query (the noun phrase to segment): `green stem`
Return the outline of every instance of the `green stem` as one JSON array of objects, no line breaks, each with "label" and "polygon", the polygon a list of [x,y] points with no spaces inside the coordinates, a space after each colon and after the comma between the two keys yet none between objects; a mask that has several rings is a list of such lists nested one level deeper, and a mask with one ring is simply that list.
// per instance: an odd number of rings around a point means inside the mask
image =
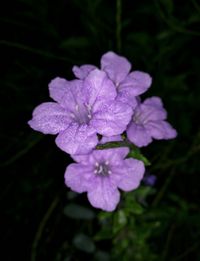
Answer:
[{"label": "green stem", "polygon": [[13,43],[8,41],[2,40],[1,42],[0,40],[0,45],[4,45],[8,47],[12,47],[26,51],[30,52],[31,53],[35,54],[48,58],[52,59],[59,60],[72,63],[74,62],[70,59],[65,57],[66,58],[58,56],[57,56],[50,53],[42,50],[38,50],[22,44],[18,43]]},{"label": "green stem", "polygon": [[152,203],[152,207],[153,205],[154,207],[158,205],[158,204],[161,200],[167,189],[169,185],[170,184],[175,172],[174,169],[173,169],[167,178],[163,186],[160,190]]},{"label": "green stem", "polygon": [[121,12],[122,8],[121,4],[121,0],[116,0],[116,36],[117,50],[120,54],[121,51]]},{"label": "green stem", "polygon": [[133,144],[132,144],[126,140],[122,141],[118,141],[110,142],[104,144],[100,144],[96,146],[96,149],[99,150],[113,148],[128,147],[131,149],[139,149]]},{"label": "green stem", "polygon": [[51,204],[46,213],[40,224],[36,233],[36,234],[32,247],[31,257],[31,261],[36,261],[37,251],[37,247],[41,237],[46,224],[53,211],[56,207],[59,201],[59,197],[56,197]]},{"label": "green stem", "polygon": [[196,31],[191,31],[185,28],[175,24],[168,19],[167,19],[165,14],[163,12],[161,8],[158,0],[154,0],[155,5],[159,13],[161,18],[168,26],[170,28],[174,31],[180,33],[196,36],[200,36],[200,33]]},{"label": "green stem", "polygon": [[198,248],[199,248],[200,244],[200,242],[197,242],[196,244],[192,246],[185,250],[185,252],[184,252],[175,258],[174,258],[170,261],[176,261],[183,260],[183,258],[184,258],[189,254]]},{"label": "green stem", "polygon": [[4,167],[12,164],[23,156],[30,150],[39,142],[40,142],[43,137],[42,135],[39,136],[33,140],[28,144],[27,142],[26,147],[19,151],[18,152],[17,154],[16,154],[12,157],[6,161],[1,164],[0,163],[0,167]]}]

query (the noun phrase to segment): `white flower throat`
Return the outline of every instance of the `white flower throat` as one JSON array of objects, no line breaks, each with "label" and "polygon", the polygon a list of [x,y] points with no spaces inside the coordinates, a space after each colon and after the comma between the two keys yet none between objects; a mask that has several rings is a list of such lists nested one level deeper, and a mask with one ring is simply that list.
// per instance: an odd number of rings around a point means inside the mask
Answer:
[{"label": "white flower throat", "polygon": [[71,114],[72,121],[73,120],[77,122],[77,123],[81,125],[84,124],[88,124],[92,117],[91,107],[90,105],[83,103],[85,104],[76,104],[74,110]]},{"label": "white flower throat", "polygon": [[97,175],[103,176],[104,177],[108,176],[112,173],[109,166],[109,162],[107,160],[106,162],[100,163],[96,162],[95,167],[94,173]]}]

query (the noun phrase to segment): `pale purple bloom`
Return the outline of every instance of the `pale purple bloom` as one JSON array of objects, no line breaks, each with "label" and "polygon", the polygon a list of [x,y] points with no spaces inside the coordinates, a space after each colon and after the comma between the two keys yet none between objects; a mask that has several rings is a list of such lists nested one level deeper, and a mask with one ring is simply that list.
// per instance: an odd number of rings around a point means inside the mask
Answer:
[{"label": "pale purple bloom", "polygon": [[[135,97],[145,92],[150,87],[152,80],[149,74],[140,71],[136,71],[130,72],[131,68],[130,62],[124,57],[120,56],[113,52],[109,51],[102,56],[101,61],[101,70],[107,73],[108,77],[112,80],[116,87],[118,93],[117,100],[121,101],[130,105],[134,109],[137,104]],[[89,65],[84,65],[79,67],[75,65],[72,70],[77,78],[82,79],[86,77],[90,71],[94,70],[97,67],[87,64]]]},{"label": "pale purple bloom", "polygon": [[165,121],[167,117],[167,112],[163,107],[163,103],[159,97],[153,97],[146,99],[143,103],[139,103],[134,112],[132,119],[127,128],[127,136],[129,140],[139,147],[146,146],[152,142],[152,138],[160,140],[163,139],[171,139],[177,137],[177,132],[169,123]]},{"label": "pale purple bloom", "polygon": [[91,154],[85,155],[73,155],[73,159],[79,163],[73,163],[68,166],[65,173],[65,184],[69,187],[74,191],[79,193],[86,192],[89,200],[92,206],[107,211],[113,211],[116,207],[119,202],[120,198],[120,193],[118,189],[125,191],[130,191],[138,187],[143,177],[145,169],[143,162],[132,158],[124,159],[127,155],[130,149],[127,148],[114,148],[116,149],[94,150]]},{"label": "pale purple bloom", "polygon": [[70,81],[60,78],[56,78],[50,82],[49,86],[50,96],[55,102],[48,102],[40,104],[33,112],[33,118],[29,122],[29,124],[32,128],[45,134],[58,134],[56,141],[57,146],[66,152],[72,154],[85,154],[90,152],[98,143],[97,133],[106,136],[120,135],[125,130],[127,125],[130,121],[132,114],[132,109],[126,104],[116,101],[117,92],[113,83],[107,76],[105,72],[96,69],[91,71],[84,80],[76,80]]}]

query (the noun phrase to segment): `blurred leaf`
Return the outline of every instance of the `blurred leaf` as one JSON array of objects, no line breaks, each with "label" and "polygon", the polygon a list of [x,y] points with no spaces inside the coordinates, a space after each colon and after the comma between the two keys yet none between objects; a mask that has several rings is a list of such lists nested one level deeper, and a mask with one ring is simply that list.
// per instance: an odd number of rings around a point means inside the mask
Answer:
[{"label": "blurred leaf", "polygon": [[119,210],[118,213],[118,222],[119,224],[124,226],[127,222],[127,219],[124,211],[123,210]]},{"label": "blurred leaf", "polygon": [[104,227],[102,227],[102,229],[96,234],[94,238],[96,242],[97,241],[108,239],[111,239],[112,237],[112,227],[111,225],[107,226],[104,225]]},{"label": "blurred leaf", "polygon": [[73,240],[73,244],[74,244],[76,248],[82,251],[89,253],[93,253],[95,250],[95,245],[91,238],[83,234],[79,234],[75,236]]},{"label": "blurred leaf", "polygon": [[72,49],[85,48],[89,46],[90,44],[89,40],[87,39],[89,38],[83,37],[79,36],[81,37],[71,37],[66,39],[62,41],[59,47],[62,49],[70,49],[68,50]]},{"label": "blurred leaf", "polygon": [[151,165],[150,161],[142,154],[141,153],[139,149],[137,148],[132,149],[129,153],[128,156],[130,159],[130,157],[133,158],[143,161],[143,163],[146,165],[144,166],[148,166]]},{"label": "blurred leaf", "polygon": [[160,1],[164,7],[166,13],[167,12],[168,14],[172,14],[174,9],[174,4],[172,0],[162,0]]},{"label": "blurred leaf", "polygon": [[110,260],[110,256],[107,252],[101,251],[97,251],[95,254],[94,259],[97,261],[109,261]]},{"label": "blurred leaf", "polygon": [[117,211],[114,215],[113,233],[115,234],[117,233],[126,225],[127,221],[126,215],[124,211],[122,210],[118,210],[120,211]]},{"label": "blurred leaf", "polygon": [[90,220],[94,218],[95,216],[94,212],[91,210],[85,207],[81,206],[77,204],[71,204],[67,205],[64,209],[64,214],[68,217],[75,219],[81,219]]}]

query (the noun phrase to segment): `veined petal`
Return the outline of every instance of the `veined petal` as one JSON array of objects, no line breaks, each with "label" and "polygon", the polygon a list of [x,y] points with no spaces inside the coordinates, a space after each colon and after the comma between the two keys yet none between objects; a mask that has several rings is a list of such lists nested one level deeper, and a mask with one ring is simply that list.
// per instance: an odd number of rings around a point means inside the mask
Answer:
[{"label": "veined petal", "polygon": [[128,154],[129,152],[129,148],[127,147],[121,147],[119,148],[115,148],[99,150],[94,150],[93,153],[94,160],[95,158],[97,162],[109,162],[107,163],[113,165],[117,165],[121,164],[124,159]]},{"label": "veined petal", "polygon": [[85,102],[86,98],[83,92],[83,81],[81,80],[71,80],[73,81],[68,81],[67,86],[66,92],[65,92],[61,102],[60,102],[63,107],[68,109],[69,111],[74,112],[79,104],[82,106]]},{"label": "veined petal", "polygon": [[127,147],[119,147],[121,148],[116,148],[97,150],[93,150],[92,153],[91,153],[84,155],[71,155],[71,156],[75,161],[80,163],[84,165],[91,165],[95,166],[96,163],[102,162],[106,162],[109,164],[119,165],[128,154],[129,152],[129,148]]},{"label": "veined petal", "polygon": [[152,80],[152,79],[149,74],[143,72],[137,71],[133,71],[125,78],[123,82],[121,82],[118,88],[119,90],[123,90],[127,89],[127,92],[130,88],[132,90],[128,91],[134,96],[137,96],[147,91],[147,89],[151,86]]},{"label": "veined petal", "polygon": [[172,139],[176,137],[177,136],[177,132],[176,131],[168,122],[164,121],[152,121],[148,123],[146,127],[148,131],[151,135],[154,138],[159,140],[162,139]]},{"label": "veined petal", "polygon": [[103,55],[101,59],[101,69],[105,71],[111,80],[117,85],[119,85],[119,83],[125,79],[129,72],[131,68],[131,65],[128,60],[124,57],[118,55],[113,52],[110,51]]},{"label": "veined petal", "polygon": [[70,155],[73,160],[84,165],[94,165],[95,163],[95,161],[92,155],[92,153],[88,153],[90,154],[75,154],[71,155],[73,154]]},{"label": "veined petal", "polygon": [[35,108],[33,112],[33,118],[27,123],[31,126],[30,127],[45,134],[56,134],[68,128],[69,122],[69,112],[63,108],[58,104],[53,102],[45,102],[47,103],[43,103]]},{"label": "veined petal", "polygon": [[140,113],[139,120],[144,124],[145,124],[150,121],[165,120],[167,118],[167,114],[166,110],[162,107],[158,107],[157,105],[153,105],[141,104],[139,108],[139,115]]},{"label": "veined petal", "polygon": [[60,132],[56,139],[56,143],[59,148],[66,152],[70,154],[86,154],[90,152],[97,145],[98,141],[98,139],[96,133],[94,129],[87,125],[79,125],[75,123],[71,124],[70,124],[68,128],[64,131]]},{"label": "veined petal", "polygon": [[163,103],[160,97],[153,96],[153,97],[148,98],[144,100],[143,104],[159,108],[163,108]]},{"label": "veined petal", "polygon": [[129,105],[133,110],[137,107],[138,103],[137,98],[131,88],[124,88],[126,89],[122,89],[118,90],[118,94],[116,100]]},{"label": "veined petal", "polygon": [[90,182],[91,175],[93,175],[93,170],[92,166],[88,165],[86,166],[81,164],[77,164],[73,163],[74,164],[70,164],[67,168],[64,175],[65,179],[65,184],[69,187],[74,191],[79,193],[86,192],[90,186],[91,185]]},{"label": "veined petal", "polygon": [[88,65],[83,65],[79,67],[77,66],[73,66],[72,70],[75,76],[80,79],[85,79],[91,71],[97,68],[97,67],[93,65],[87,64]]},{"label": "veined petal", "polygon": [[146,146],[153,141],[150,135],[147,130],[146,130],[144,126],[136,124],[132,122],[131,122],[128,127],[127,130],[127,135],[128,139],[136,145],[136,146],[141,147]]},{"label": "veined petal", "polygon": [[[123,161],[123,165],[119,168],[115,167],[112,168],[113,175],[113,179],[115,179],[116,174],[117,175],[116,179],[118,182],[118,188],[119,188],[125,191],[130,191],[137,188],[139,186],[142,179],[144,175],[145,169],[143,162],[135,159],[129,158],[130,159],[126,159]],[[121,177],[119,180],[119,176]]]},{"label": "veined petal", "polygon": [[99,111],[96,111],[91,122],[91,126],[92,126],[96,129],[99,134],[106,136],[111,136],[121,134],[126,128],[131,119],[132,113],[132,109],[130,106],[120,102],[114,101],[115,102],[105,103],[100,107],[99,106]]},{"label": "veined petal", "polygon": [[68,88],[69,81],[66,80],[66,79],[58,77],[56,77],[56,78],[52,80],[49,84],[49,90],[50,96],[51,98],[59,103],[61,102],[64,95]]},{"label": "veined petal", "polygon": [[106,73],[97,69],[95,69],[89,73],[88,77],[85,78],[83,87],[84,89],[84,94],[87,98],[87,101],[90,106],[95,106],[95,103],[100,103],[111,100],[114,100],[117,94],[116,89],[114,85],[111,80],[107,77]]},{"label": "veined petal", "polygon": [[88,199],[93,207],[99,208],[105,211],[111,211],[115,210],[116,207],[119,202],[120,198],[120,194],[118,190],[112,183],[110,179],[111,178],[99,178],[98,182],[96,182],[95,186],[88,191]]}]

